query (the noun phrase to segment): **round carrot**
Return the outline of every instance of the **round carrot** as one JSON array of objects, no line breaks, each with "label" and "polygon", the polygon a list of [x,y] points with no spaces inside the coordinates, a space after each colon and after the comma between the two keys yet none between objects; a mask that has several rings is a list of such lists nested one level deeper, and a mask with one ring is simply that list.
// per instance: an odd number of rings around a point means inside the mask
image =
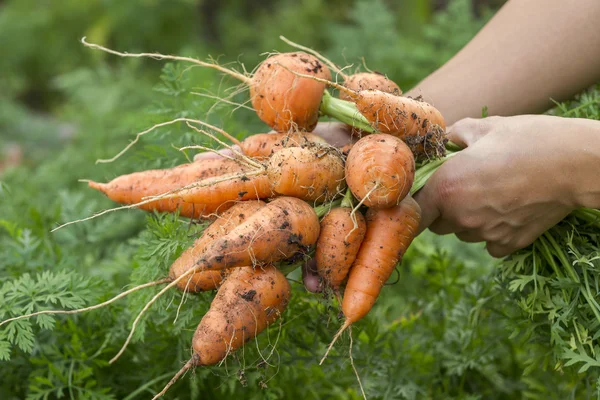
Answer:
[{"label": "round carrot", "polygon": [[346,277],[356,257],[365,234],[366,228],[365,220],[363,216],[359,211],[355,212],[356,226],[353,220],[351,207],[339,207],[331,210],[321,221],[321,232],[318,239],[315,252],[315,256],[317,272],[332,289],[337,290]]},{"label": "round carrot", "polygon": [[[144,171],[120,176],[107,183],[88,182],[89,186],[102,192],[112,200],[124,204],[136,204],[144,201],[146,196],[156,196],[188,185],[194,182],[229,174],[238,174],[244,171],[244,167],[234,160],[223,158],[217,158],[186,164],[169,169],[153,170]],[[181,216],[196,218],[207,216],[218,210],[224,211],[229,205],[218,199],[205,197],[202,202],[187,202],[177,197],[172,197],[144,203],[137,207],[149,211],[174,212],[179,210]],[[256,198],[255,191],[251,191],[249,187],[246,193],[231,200],[244,200]],[[268,182],[257,181],[254,186],[258,187],[260,193],[261,183],[268,189]],[[239,192],[244,191],[241,186]]]},{"label": "round carrot", "polygon": [[415,167],[415,162],[411,151],[403,141],[393,136],[382,134],[372,134],[361,139],[354,144],[348,155],[346,162],[346,179],[348,186],[354,195],[364,204],[369,207],[376,207],[380,208],[391,207],[399,203],[409,192],[414,179]]},{"label": "round carrot", "polygon": [[397,207],[383,209],[368,209],[366,216],[366,234],[351,269],[344,293],[342,305],[342,309],[345,319],[344,323],[334,337],[321,363],[323,362],[335,342],[344,330],[365,316],[373,307],[382,288],[391,275],[397,263],[401,262],[403,256],[417,233],[420,220],[421,211],[417,202],[408,195]]},{"label": "round carrot", "polygon": [[323,138],[317,135],[305,132],[294,132],[290,133],[267,133],[251,135],[240,143],[241,150],[244,154],[257,159],[268,158],[274,153],[282,149],[290,147],[300,147],[316,143],[326,145],[327,143]]},{"label": "round carrot", "polygon": [[[349,89],[356,91],[371,90],[378,90],[387,93],[393,94],[398,96],[402,94],[400,87],[396,83],[389,79],[383,74],[375,72],[362,72],[357,74],[349,75],[344,77],[344,86]],[[355,99],[346,92],[339,92],[339,98],[343,100],[353,101]]]},{"label": "round carrot", "polygon": [[312,131],[316,125],[318,120],[320,103],[325,89],[325,84],[309,79],[298,78],[290,70],[325,79],[331,79],[329,69],[325,66],[314,56],[301,52],[293,52],[274,55],[263,61],[254,74],[250,85],[250,95],[253,107],[261,120],[278,132],[299,131]]},{"label": "round carrot", "polygon": [[325,88],[325,84],[309,79],[300,79],[289,70],[326,80],[331,79],[330,70],[315,57],[303,52],[282,53],[271,56],[261,63],[252,77],[224,67],[212,62],[205,62],[189,57],[173,56],[156,53],[126,53],[117,51],[95,44],[89,43],[83,38],[82,43],[88,47],[123,57],[148,57],[153,59],[182,61],[217,70],[230,76],[248,85],[250,89],[251,102],[260,119],[275,130],[279,132],[298,131],[311,131],[316,125],[319,113],[320,104]]},{"label": "round carrot", "polygon": [[[194,266],[196,262],[212,241],[227,234],[237,226],[241,224],[257,211],[267,204],[260,200],[254,201],[251,200],[237,203],[222,214],[218,216],[214,222],[205,229],[202,235],[194,242],[192,246],[185,250],[175,262],[171,266],[169,274],[169,278],[174,280]],[[206,271],[198,272],[192,275],[186,280],[179,281],[177,287],[181,290],[189,292],[194,292],[211,290],[216,289],[227,275],[226,269],[221,271]]]},{"label": "round carrot", "polygon": [[271,157],[267,168],[269,180],[274,193],[296,197],[309,201],[324,202],[330,200],[345,189],[344,176],[345,172],[343,160],[339,151],[332,148],[321,148],[295,147],[280,150]]}]

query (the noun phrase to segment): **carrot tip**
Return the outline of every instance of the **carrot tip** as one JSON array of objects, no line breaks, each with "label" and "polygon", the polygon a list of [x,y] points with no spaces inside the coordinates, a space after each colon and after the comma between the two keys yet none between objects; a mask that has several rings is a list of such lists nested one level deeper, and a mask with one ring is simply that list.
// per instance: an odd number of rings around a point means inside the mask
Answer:
[{"label": "carrot tip", "polygon": [[319,364],[320,366],[324,362],[332,348],[335,343],[341,335],[347,328],[351,326],[352,323],[347,317],[344,323],[334,337],[327,350],[320,362]]},{"label": "carrot tip", "polygon": [[80,182],[84,182],[88,183],[88,186],[94,189],[104,192],[106,184],[93,181],[89,180],[79,180]]}]

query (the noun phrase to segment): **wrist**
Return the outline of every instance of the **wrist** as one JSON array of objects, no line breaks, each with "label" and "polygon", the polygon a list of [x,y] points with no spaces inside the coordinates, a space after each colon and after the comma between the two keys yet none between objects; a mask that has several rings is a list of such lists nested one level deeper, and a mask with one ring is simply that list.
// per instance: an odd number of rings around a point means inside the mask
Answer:
[{"label": "wrist", "polygon": [[580,119],[563,118],[564,128],[562,135],[568,134],[568,149],[565,153],[569,159],[565,166],[565,171],[562,172],[567,186],[569,205],[575,208],[583,207],[592,208],[600,208],[600,121]]}]

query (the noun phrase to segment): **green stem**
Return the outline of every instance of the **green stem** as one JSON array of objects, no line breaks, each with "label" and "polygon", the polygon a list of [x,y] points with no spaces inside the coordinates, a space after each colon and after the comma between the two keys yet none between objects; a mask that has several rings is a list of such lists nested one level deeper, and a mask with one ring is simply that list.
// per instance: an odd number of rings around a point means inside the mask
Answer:
[{"label": "green stem", "polygon": [[353,208],[354,207],[353,203],[354,201],[354,197],[349,187],[347,190],[343,199],[342,198],[341,207]]},{"label": "green stem", "polygon": [[411,189],[411,195],[413,195],[421,189],[425,185],[428,180],[445,161],[456,154],[459,154],[456,152],[451,152],[444,158],[428,162],[428,163],[417,169],[413,185]]},{"label": "green stem", "polygon": [[336,200],[316,207],[315,206],[314,210],[318,217],[321,218],[325,215],[333,208],[339,207],[343,200]]},{"label": "green stem", "polygon": [[325,91],[322,100],[320,108],[320,112],[324,115],[334,118],[341,122],[345,123],[367,132],[374,133],[375,129],[371,126],[369,122],[358,110],[355,103],[339,99],[334,97],[327,91]]}]

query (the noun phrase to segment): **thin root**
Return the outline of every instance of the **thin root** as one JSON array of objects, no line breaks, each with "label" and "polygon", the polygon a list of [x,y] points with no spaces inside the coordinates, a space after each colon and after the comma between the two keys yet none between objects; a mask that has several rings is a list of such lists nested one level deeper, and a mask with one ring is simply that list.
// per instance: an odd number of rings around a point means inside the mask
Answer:
[{"label": "thin root", "polygon": [[314,76],[313,75],[305,74],[294,71],[286,66],[282,64],[277,62],[276,64],[287,70],[297,76],[303,78],[311,79],[325,84],[329,86],[337,89],[347,94],[354,99],[359,98],[359,92],[349,89],[344,86],[332,81]]},{"label": "thin root", "polygon": [[126,291],[102,303],[96,305],[74,310],[45,310],[16,317],[5,320],[0,322],[0,326],[13,321],[24,319],[41,315],[50,314],[54,315],[59,314],[75,314],[93,310],[97,309],[110,304],[126,296],[131,293],[141,289],[166,283],[170,281],[170,278],[167,278],[151,282],[137,286]]},{"label": "thin root", "polygon": [[152,58],[158,60],[170,60],[188,62],[199,65],[200,66],[214,69],[229,75],[249,85],[253,79],[236,71],[221,66],[215,63],[204,62],[194,58],[178,56],[166,55],[158,53],[130,53],[117,51],[95,44],[87,42],[85,36],[80,40],[85,46],[94,49],[100,50],[105,52],[123,57],[144,58],[142,57]]},{"label": "thin root", "polygon": [[139,313],[133,323],[129,334],[125,342],[119,351],[109,362],[110,365],[115,362],[123,353],[130,342],[132,338],[136,328],[141,318],[154,302],[168,290],[173,287],[177,285],[177,283],[188,275],[197,272],[201,269],[199,265],[196,267],[192,268],[187,271],[174,280],[155,295],[144,307]]},{"label": "thin root", "polygon": [[186,362],[186,363],[173,377],[161,391],[154,396],[152,400],[155,400],[163,396],[173,384],[177,382],[182,375],[187,371],[194,366],[197,361],[198,356],[195,353],[190,360]]},{"label": "thin root", "polygon": [[356,376],[361,392],[363,396],[364,400],[368,400],[367,399],[361,380],[357,370],[355,366],[352,354],[353,341],[352,334],[352,326],[350,326],[349,329],[350,340],[349,353],[350,362],[353,370]]},{"label": "thin root", "polygon": [[346,319],[344,323],[332,340],[326,352],[321,360],[319,364],[320,366],[324,362],[332,348],[335,343],[341,335],[347,328],[351,326],[351,324],[350,320]]},{"label": "thin root", "polygon": [[348,76],[342,72],[342,71],[337,65],[315,50],[312,49],[294,42],[281,35],[279,38],[283,41],[289,45],[293,47],[304,51],[313,55],[322,61],[330,67],[335,73],[339,75],[345,80],[346,80]]}]

